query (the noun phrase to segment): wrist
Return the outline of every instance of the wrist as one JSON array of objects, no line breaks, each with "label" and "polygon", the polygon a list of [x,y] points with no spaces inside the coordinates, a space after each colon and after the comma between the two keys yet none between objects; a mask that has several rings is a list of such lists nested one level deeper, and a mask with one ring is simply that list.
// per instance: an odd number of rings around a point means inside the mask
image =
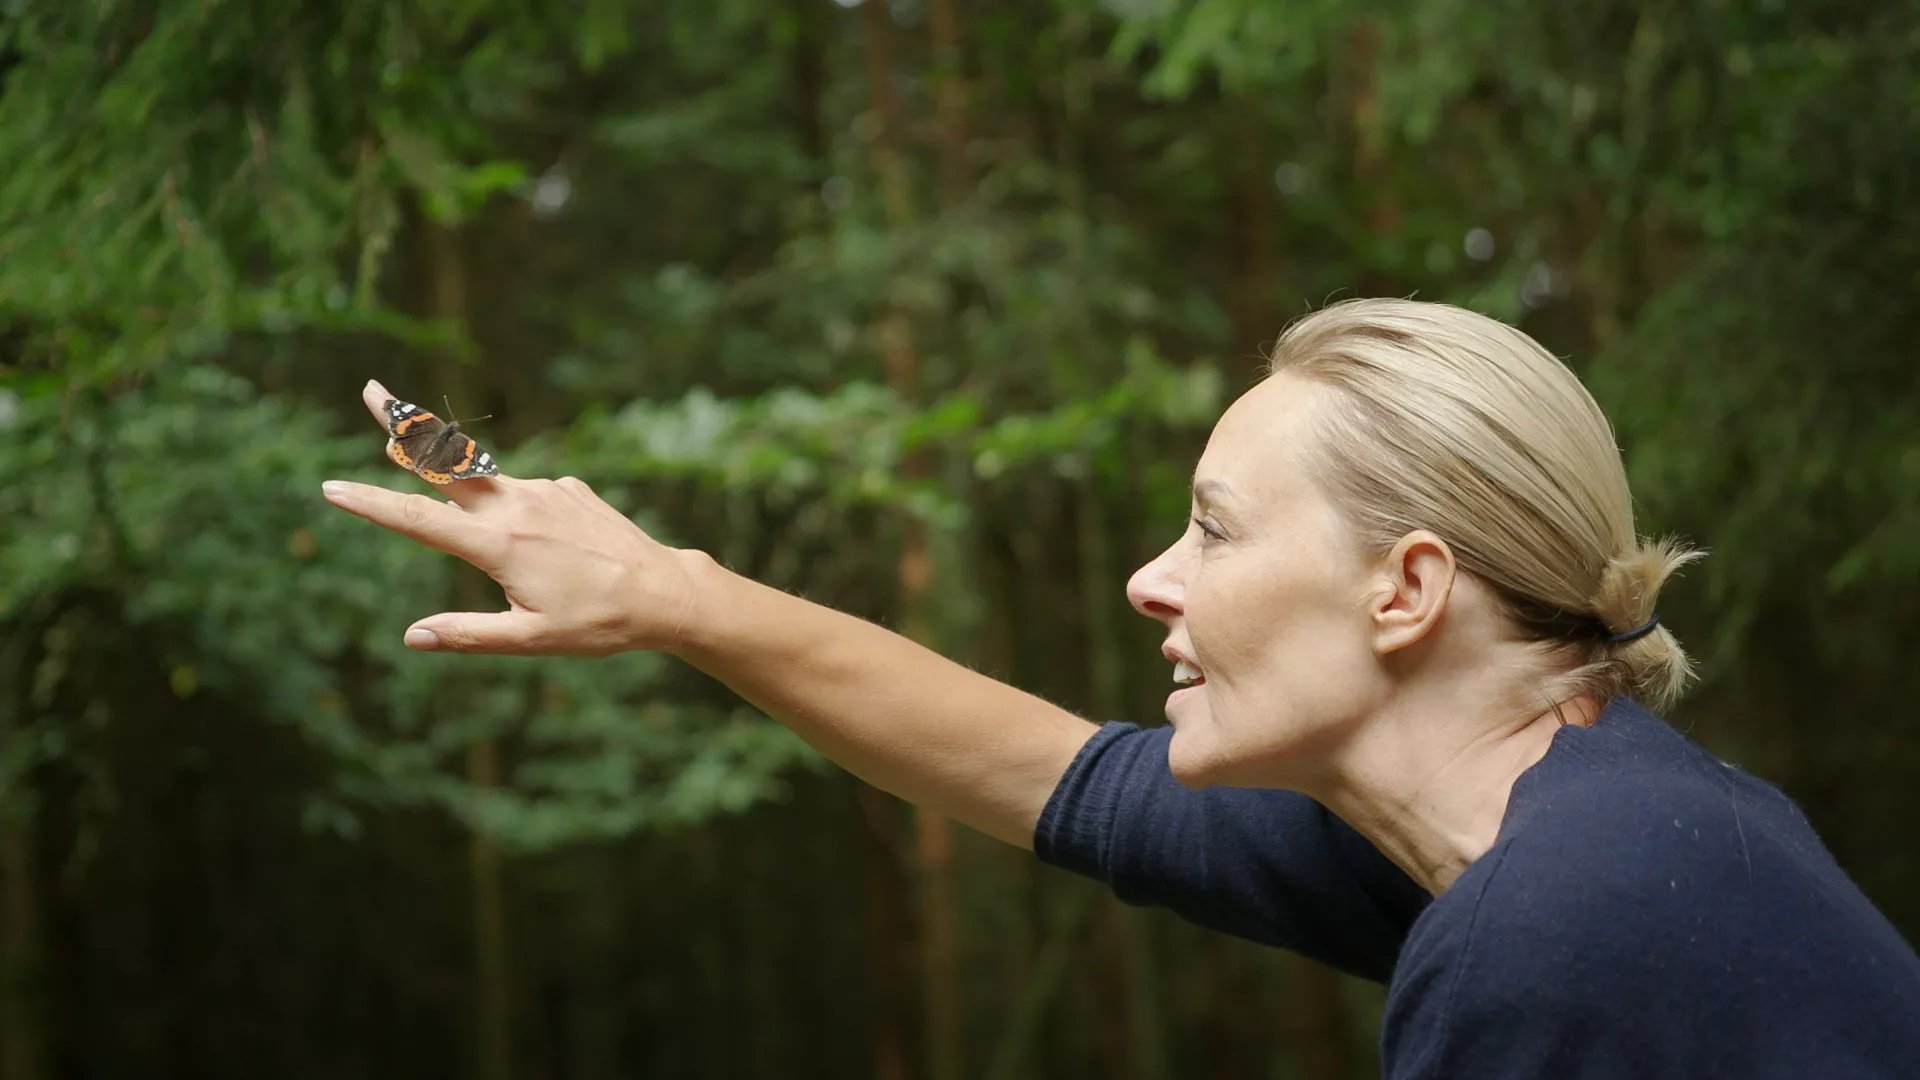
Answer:
[{"label": "wrist", "polygon": [[710,646],[713,628],[708,625],[713,613],[724,606],[715,602],[717,594],[727,587],[735,576],[703,550],[687,548],[669,550],[669,575],[674,583],[662,598],[662,618],[657,642],[641,643],[636,647],[660,651],[684,660]]}]

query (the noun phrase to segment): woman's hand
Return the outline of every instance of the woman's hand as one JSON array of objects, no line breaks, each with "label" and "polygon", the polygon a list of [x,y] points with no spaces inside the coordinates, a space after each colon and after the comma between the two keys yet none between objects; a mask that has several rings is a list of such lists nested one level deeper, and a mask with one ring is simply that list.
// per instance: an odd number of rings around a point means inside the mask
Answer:
[{"label": "woman's hand", "polygon": [[[504,589],[509,610],[497,612],[445,613],[422,619],[407,630],[404,643],[415,649],[497,654],[602,656],[626,649],[675,650],[695,605],[694,575],[702,555],[661,545],[575,478],[524,480],[503,476],[456,481],[440,488],[447,500],[333,480],[323,486],[325,497],[337,507],[472,563]],[[363,390],[364,404],[385,430],[384,403],[394,396],[371,380]]]}]

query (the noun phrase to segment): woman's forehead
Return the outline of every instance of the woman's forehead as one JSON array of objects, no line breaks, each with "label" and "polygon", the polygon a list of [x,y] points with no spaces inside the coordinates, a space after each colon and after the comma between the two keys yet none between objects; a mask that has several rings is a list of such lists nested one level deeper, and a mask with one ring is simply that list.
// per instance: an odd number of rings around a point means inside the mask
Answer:
[{"label": "woman's forehead", "polygon": [[1304,478],[1297,451],[1310,435],[1309,421],[1317,395],[1315,385],[1294,377],[1277,374],[1252,388],[1230,405],[1214,428],[1194,476],[1195,496],[1200,496],[1204,487],[1210,495],[1245,500],[1277,495]]}]

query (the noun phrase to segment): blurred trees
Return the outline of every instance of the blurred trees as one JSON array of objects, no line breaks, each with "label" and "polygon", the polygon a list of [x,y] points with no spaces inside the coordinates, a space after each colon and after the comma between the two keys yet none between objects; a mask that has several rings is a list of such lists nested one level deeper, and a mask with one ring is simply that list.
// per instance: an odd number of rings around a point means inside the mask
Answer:
[{"label": "blurred trees", "polygon": [[364,378],[494,419],[475,430],[517,473],[581,475],[667,541],[703,546],[740,571],[916,633],[980,668],[1097,716],[1154,721],[1165,679],[1119,592],[1126,574],[1176,533],[1204,431],[1290,316],[1353,292],[1454,300],[1520,323],[1581,368],[1616,421],[1649,531],[1682,531],[1715,551],[1665,611],[1709,663],[1709,684],[1675,719],[1719,752],[1787,785],[1865,887],[1910,934],[1920,925],[1920,865],[1894,824],[1915,812],[1920,770],[1901,680],[1920,570],[1920,403],[1904,309],[1920,280],[1920,228],[1902,200],[1920,178],[1920,26],[1897,4],[1271,4],[1248,0],[591,2],[549,12],[488,0],[430,2],[0,4],[0,1074],[253,1075],[1344,1075],[1370,1072],[1373,991],[1097,898],[1091,887],[867,796],[710,682],[652,656],[590,664],[407,655],[397,636],[413,617],[490,595],[447,561],[324,509],[315,490],[330,475],[396,482],[354,397]]}]

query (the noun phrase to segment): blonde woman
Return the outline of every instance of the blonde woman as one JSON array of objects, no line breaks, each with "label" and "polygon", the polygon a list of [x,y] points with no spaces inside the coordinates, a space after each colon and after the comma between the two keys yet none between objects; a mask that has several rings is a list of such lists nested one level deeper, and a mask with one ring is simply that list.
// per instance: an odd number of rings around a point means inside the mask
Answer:
[{"label": "blonde woman", "polygon": [[[1390,986],[1381,1047],[1389,1077],[1920,1076],[1920,958],[1836,865],[1797,808],[1770,785],[1714,759],[1657,718],[1691,678],[1687,656],[1656,610],[1662,585],[1694,553],[1636,535],[1628,486],[1608,422],[1572,373],[1520,331],[1443,304],[1368,299],[1333,306],[1295,323],[1275,346],[1272,374],[1226,410],[1194,474],[1192,520],[1180,538],[1128,583],[1133,606],[1166,626],[1170,727],[1097,726],[868,624],[730,574],[700,552],[661,546],[576,480],[474,479],[445,488],[458,505],[358,485],[328,484],[327,497],[342,508],[473,562],[504,587],[509,611],[434,615],[406,631],[410,647],[462,652],[602,655],[629,648],[669,651],[719,678],[867,781],[1109,884],[1126,901],[1167,906],[1201,924],[1312,956]],[[378,417],[389,395],[369,383],[366,402]]]}]

